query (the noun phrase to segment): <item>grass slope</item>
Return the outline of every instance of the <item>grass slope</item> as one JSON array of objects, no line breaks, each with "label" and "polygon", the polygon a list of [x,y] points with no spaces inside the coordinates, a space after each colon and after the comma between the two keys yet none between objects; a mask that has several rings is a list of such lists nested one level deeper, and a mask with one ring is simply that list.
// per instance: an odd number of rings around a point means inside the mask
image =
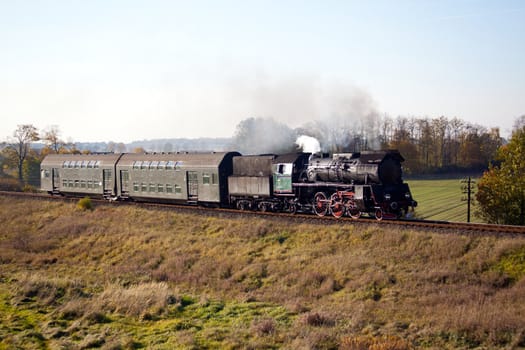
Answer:
[{"label": "grass slope", "polygon": [[[418,206],[416,209],[416,216],[422,219],[451,221],[458,222],[467,222],[467,202],[462,200],[463,197],[466,198],[461,189],[462,184],[460,179],[443,179],[439,180],[409,180],[405,181],[409,184],[413,197],[418,201]],[[475,205],[471,205],[471,222],[484,222],[473,214],[476,209]]]},{"label": "grass slope", "polygon": [[262,219],[223,219],[181,214],[119,206],[80,210],[73,204],[15,200],[0,198],[0,349],[139,349],[212,349],[216,348],[237,349],[323,349],[500,348],[525,347],[525,240],[425,233],[406,230],[344,224],[334,226],[280,224]]}]

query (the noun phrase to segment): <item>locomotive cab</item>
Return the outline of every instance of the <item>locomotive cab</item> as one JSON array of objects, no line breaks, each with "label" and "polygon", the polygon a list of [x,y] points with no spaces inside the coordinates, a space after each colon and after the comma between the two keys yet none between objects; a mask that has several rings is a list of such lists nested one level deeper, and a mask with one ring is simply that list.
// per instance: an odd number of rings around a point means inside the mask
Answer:
[{"label": "locomotive cab", "polygon": [[293,153],[278,156],[274,159],[272,167],[274,190],[275,194],[294,194],[293,184],[301,181],[305,175],[305,171],[308,165],[308,163],[311,153]]}]

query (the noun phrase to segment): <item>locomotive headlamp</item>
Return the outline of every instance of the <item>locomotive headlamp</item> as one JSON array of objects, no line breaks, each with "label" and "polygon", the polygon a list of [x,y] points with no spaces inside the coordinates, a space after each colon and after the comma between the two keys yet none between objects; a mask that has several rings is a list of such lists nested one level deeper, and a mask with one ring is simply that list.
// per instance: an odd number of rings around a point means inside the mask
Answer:
[{"label": "locomotive headlamp", "polygon": [[389,201],[391,199],[391,195],[389,194],[385,194],[384,198],[385,196],[385,200]]},{"label": "locomotive headlamp", "polygon": [[410,193],[408,191],[406,194],[405,192],[405,197],[406,199],[410,199],[411,197]]}]

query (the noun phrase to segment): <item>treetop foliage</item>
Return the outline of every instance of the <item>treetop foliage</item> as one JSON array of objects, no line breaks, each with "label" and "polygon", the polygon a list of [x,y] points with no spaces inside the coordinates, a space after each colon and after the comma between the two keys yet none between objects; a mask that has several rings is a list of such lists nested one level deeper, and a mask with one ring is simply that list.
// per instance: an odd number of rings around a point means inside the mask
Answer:
[{"label": "treetop foliage", "polygon": [[525,225],[525,176],[525,131],[525,116],[523,116],[515,124],[516,128],[513,132],[509,143],[499,148],[496,159],[500,165],[491,165],[478,183],[478,190],[476,198],[480,206],[479,214],[489,222],[503,224]]}]

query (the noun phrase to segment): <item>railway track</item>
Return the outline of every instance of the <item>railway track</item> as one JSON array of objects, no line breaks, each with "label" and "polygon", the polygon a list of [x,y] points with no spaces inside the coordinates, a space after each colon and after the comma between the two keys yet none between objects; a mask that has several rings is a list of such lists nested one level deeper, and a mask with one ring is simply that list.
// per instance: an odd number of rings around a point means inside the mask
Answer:
[{"label": "railway track", "polygon": [[[92,199],[92,201],[98,205],[130,205],[145,208],[167,210],[192,213],[197,213],[212,216],[235,217],[261,217],[276,220],[284,220],[313,223],[327,225],[353,224],[358,225],[368,225],[373,224],[381,226],[399,227],[419,229],[425,230],[467,234],[472,233],[480,233],[492,235],[521,236],[525,235],[525,226],[467,223],[425,220],[384,220],[380,221],[370,218],[365,218],[353,219],[349,217],[336,218],[331,216],[320,217],[314,214],[300,213],[293,214],[252,211],[240,211],[235,209],[219,208],[209,208],[205,207],[174,204],[165,204],[141,202],[110,202],[100,199]],[[80,197],[71,197],[51,196],[41,193],[30,193],[20,192],[0,191],[0,196],[8,197],[34,199],[51,201],[58,200],[72,202],[77,202]]]}]

